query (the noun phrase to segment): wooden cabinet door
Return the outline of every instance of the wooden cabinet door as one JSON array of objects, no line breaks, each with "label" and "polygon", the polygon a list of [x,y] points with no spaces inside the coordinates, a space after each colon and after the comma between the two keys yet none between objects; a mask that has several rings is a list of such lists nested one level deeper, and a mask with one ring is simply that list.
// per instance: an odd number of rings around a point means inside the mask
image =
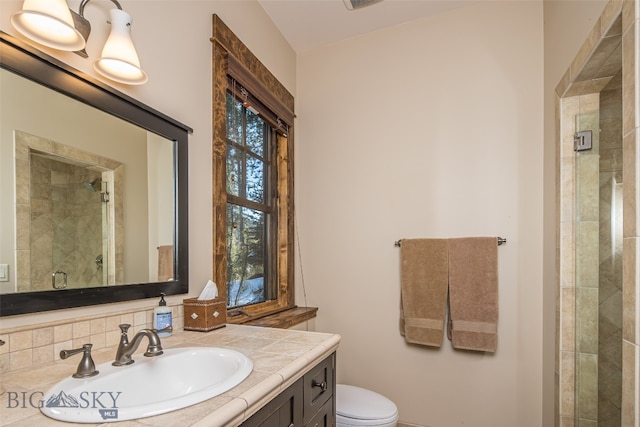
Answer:
[{"label": "wooden cabinet door", "polygon": [[301,378],[258,411],[240,426],[244,427],[298,427],[302,426],[321,427],[335,427],[335,352],[314,367]]},{"label": "wooden cabinet door", "polygon": [[323,406],[315,415],[305,426],[308,427],[334,427],[335,423],[333,399],[329,399]]},{"label": "wooden cabinet door", "polygon": [[335,392],[335,353],[334,353],[321,362],[304,375],[304,425],[307,425],[309,422],[324,405],[329,400],[333,400]]},{"label": "wooden cabinet door", "polygon": [[302,426],[303,422],[303,405],[302,401],[303,393],[301,381],[297,381],[242,424],[242,427],[293,427]]}]

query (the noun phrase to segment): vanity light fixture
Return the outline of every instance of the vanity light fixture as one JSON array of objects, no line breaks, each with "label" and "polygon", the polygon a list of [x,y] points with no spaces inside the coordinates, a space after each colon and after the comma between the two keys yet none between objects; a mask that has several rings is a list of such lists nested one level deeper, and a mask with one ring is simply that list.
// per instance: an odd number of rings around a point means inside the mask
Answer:
[{"label": "vanity light fixture", "polygon": [[130,35],[130,28],[132,21],[132,17],[121,9],[114,9],[110,10],[111,26],[110,34],[103,48],[101,56],[94,64],[94,69],[106,77],[124,84],[133,84],[137,85],[145,83],[148,79],[146,74],[141,68],[139,59]]},{"label": "vanity light fixture", "polygon": [[[89,0],[82,0],[78,13],[71,11],[68,6],[66,0],[24,0],[22,9],[11,17],[12,25],[25,36],[45,46],[60,50],[73,51],[87,59],[88,55],[84,49],[91,30],[90,22],[84,16],[84,9]],[[124,84],[137,85],[145,83],[148,79],[146,74],[141,68],[139,59],[130,34],[132,19],[130,15],[124,11],[117,0],[110,0],[118,8],[110,10],[110,18],[111,30],[103,49],[100,58],[93,63],[97,72],[110,79]]]},{"label": "vanity light fixture", "polygon": [[72,51],[84,49],[86,41],[82,34],[76,29],[71,12],[65,0],[24,0],[22,9],[11,16],[11,23],[18,31],[27,37],[43,45],[54,49]]}]

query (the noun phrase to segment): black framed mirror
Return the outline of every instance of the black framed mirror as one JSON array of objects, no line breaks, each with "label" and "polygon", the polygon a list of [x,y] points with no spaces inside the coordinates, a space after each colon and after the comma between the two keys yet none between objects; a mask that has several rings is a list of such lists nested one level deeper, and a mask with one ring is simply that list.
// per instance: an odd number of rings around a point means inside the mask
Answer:
[{"label": "black framed mirror", "polygon": [[[111,120],[117,120],[144,133],[145,146],[141,149],[146,153],[158,151],[155,147],[161,141],[168,159],[154,164],[162,176],[157,178],[150,172],[139,173],[142,168],[132,164],[110,170],[106,161],[96,166],[95,162],[89,167],[99,178],[81,180],[77,186],[85,198],[93,191],[104,201],[116,201],[111,211],[105,210],[102,228],[109,223],[113,242],[101,244],[105,252],[96,255],[92,251],[90,261],[84,261],[85,267],[97,276],[104,276],[104,282],[97,285],[83,278],[76,284],[67,287],[67,273],[54,266],[47,274],[50,286],[35,287],[33,259],[37,258],[32,246],[27,256],[20,255],[21,226],[19,200],[22,191],[19,165],[11,173],[16,177],[8,194],[2,193],[3,203],[7,201],[14,219],[3,210],[2,240],[16,242],[14,246],[0,247],[0,263],[13,275],[11,287],[0,288],[0,316],[6,316],[156,297],[163,293],[167,295],[188,293],[188,136],[192,129],[5,33],[0,31],[0,71],[13,79],[25,80],[36,85],[38,90],[52,90],[70,102],[81,104]],[[78,160],[94,154],[84,149],[72,149],[70,154],[67,146],[56,138],[51,142],[40,137],[26,134],[3,123],[5,130],[12,132],[11,137],[3,136],[3,145],[8,138],[13,159],[3,151],[4,160],[20,164],[18,153],[22,143],[29,153],[48,162],[59,155],[65,165],[83,163]],[[153,204],[145,199],[144,205],[136,206],[134,202],[138,197],[129,183],[143,180],[148,182],[165,181],[155,187],[142,187],[143,194],[160,193],[165,202]],[[153,227],[165,236],[163,246],[153,233]],[[26,277],[32,288],[20,288],[21,277]],[[159,206],[164,206],[163,222],[156,219]],[[109,185],[116,188],[101,193],[98,184]],[[54,154],[39,147],[52,145],[59,151]],[[135,256],[145,249],[151,255],[141,260]],[[142,251],[135,249],[135,242],[142,240],[146,244]],[[33,236],[41,231],[31,223],[29,235]],[[28,205],[26,218],[33,215],[34,205]],[[13,101],[3,102],[5,111],[11,110]],[[171,249],[163,255],[154,252],[162,247]],[[86,232],[82,231],[67,240],[77,240]],[[27,169],[26,180],[35,176],[32,169]],[[67,131],[76,124],[58,124]],[[34,194],[35,184],[30,183],[27,193]],[[115,272],[104,273],[108,262]],[[132,213],[139,217],[136,221],[127,219]],[[160,273],[168,268],[167,276]],[[137,172],[143,179],[136,180]],[[124,213],[117,210],[124,206]]]}]

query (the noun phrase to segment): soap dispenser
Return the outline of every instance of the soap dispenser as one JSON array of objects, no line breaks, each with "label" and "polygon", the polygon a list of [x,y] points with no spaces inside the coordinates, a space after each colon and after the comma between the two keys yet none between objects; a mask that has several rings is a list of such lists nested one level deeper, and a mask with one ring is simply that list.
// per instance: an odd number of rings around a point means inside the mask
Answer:
[{"label": "soap dispenser", "polygon": [[[154,309],[153,324],[153,328],[157,330],[161,330],[169,326],[172,326],[172,313],[171,308],[167,307],[166,302],[164,299],[165,294],[161,292],[161,299],[159,303],[159,306]],[[172,331],[165,331],[163,332],[158,332],[158,336],[163,337],[170,336]]]}]

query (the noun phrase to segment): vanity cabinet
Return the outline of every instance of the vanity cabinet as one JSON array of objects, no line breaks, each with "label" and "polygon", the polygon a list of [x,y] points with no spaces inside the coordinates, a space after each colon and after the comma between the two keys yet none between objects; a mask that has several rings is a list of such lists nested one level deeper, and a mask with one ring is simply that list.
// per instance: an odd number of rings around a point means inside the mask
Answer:
[{"label": "vanity cabinet", "polygon": [[330,427],[335,425],[335,352],[317,365],[243,423],[241,427],[296,427],[300,426],[321,427]]}]

